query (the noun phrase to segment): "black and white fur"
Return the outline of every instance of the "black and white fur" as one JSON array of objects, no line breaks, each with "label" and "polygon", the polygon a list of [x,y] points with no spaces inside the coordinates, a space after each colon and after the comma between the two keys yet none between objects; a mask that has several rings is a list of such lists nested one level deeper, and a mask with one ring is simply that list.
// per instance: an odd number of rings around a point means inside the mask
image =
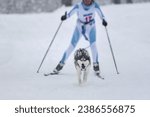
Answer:
[{"label": "black and white fur", "polygon": [[87,50],[83,48],[79,48],[81,49],[76,50],[74,56],[74,61],[75,67],[77,71],[78,79],[79,84],[81,84],[87,81],[87,77],[89,72],[89,69],[91,65],[91,60],[89,54]]}]

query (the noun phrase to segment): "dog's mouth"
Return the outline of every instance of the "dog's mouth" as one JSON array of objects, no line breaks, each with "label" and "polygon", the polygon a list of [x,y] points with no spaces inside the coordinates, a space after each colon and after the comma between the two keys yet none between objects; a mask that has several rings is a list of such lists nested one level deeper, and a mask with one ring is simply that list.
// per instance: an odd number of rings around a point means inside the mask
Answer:
[{"label": "dog's mouth", "polygon": [[83,60],[85,61],[78,60],[77,63],[81,71],[86,71],[86,69],[89,65],[89,61],[87,60]]},{"label": "dog's mouth", "polygon": [[86,70],[84,69],[86,68],[84,64],[81,65],[82,70]]}]

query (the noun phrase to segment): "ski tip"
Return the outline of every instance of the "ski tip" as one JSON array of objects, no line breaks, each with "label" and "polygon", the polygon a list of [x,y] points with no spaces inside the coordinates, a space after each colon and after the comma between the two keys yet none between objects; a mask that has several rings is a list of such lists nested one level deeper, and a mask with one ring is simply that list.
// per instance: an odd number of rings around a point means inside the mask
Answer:
[{"label": "ski tip", "polygon": [[105,78],[100,78],[103,80],[105,80]]},{"label": "ski tip", "polygon": [[99,74],[96,74],[97,77],[103,80],[105,79]]},{"label": "ski tip", "polygon": [[99,78],[103,80],[104,80],[104,78],[100,76]]}]

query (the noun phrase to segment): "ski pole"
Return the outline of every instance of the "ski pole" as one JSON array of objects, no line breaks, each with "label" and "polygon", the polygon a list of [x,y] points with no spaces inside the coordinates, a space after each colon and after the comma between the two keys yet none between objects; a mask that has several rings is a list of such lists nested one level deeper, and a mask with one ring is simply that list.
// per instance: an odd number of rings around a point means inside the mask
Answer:
[{"label": "ski pole", "polygon": [[105,25],[105,29],[106,31],[107,37],[109,44],[111,52],[113,59],[116,70],[117,74],[119,74],[119,73],[116,62],[114,54],[111,43],[109,36],[108,31]]},{"label": "ski pole", "polygon": [[50,48],[52,45],[57,34],[63,22],[62,20],[61,23],[60,23],[58,28],[57,29],[52,40],[49,45],[47,50],[43,58],[41,63],[40,64],[39,69],[38,67],[37,73],[39,73],[41,67],[48,53]]}]

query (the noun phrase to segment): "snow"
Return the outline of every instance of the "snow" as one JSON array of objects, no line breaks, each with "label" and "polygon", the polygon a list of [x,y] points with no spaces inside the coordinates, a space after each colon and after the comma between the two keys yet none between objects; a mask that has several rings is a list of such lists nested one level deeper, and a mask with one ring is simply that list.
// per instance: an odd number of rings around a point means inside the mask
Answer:
[{"label": "snow", "polygon": [[[76,15],[64,22],[42,66],[39,75],[36,72],[52,38],[60,22],[60,17],[65,11],[69,11],[71,7],[63,7],[54,12],[50,13],[33,14],[19,15],[15,14],[11,15],[0,15],[0,99],[6,99],[21,100],[25,99],[38,100],[46,100],[44,99],[53,100],[61,100],[99,100],[107,99],[116,100],[141,100],[150,99],[150,58],[149,50],[150,48],[149,32],[150,28],[150,16],[149,12],[150,8],[150,3],[142,3],[144,4],[113,5],[103,6],[102,9],[108,21],[108,31],[115,55],[116,60],[120,74],[117,76],[115,69],[106,35],[105,28],[101,25],[101,21],[98,16],[96,16],[97,36],[97,44],[99,53],[99,57],[102,74],[106,80],[102,80],[95,77],[91,66],[90,72],[87,83],[81,86],[78,85],[76,72],[73,61],[73,53],[72,53],[60,75],[56,76],[50,76],[46,77],[42,74],[52,71],[59,61],[64,51],[69,45],[76,21]],[[82,37],[76,49],[80,47],[85,47],[89,45]],[[90,49],[88,49],[89,53]]]}]

